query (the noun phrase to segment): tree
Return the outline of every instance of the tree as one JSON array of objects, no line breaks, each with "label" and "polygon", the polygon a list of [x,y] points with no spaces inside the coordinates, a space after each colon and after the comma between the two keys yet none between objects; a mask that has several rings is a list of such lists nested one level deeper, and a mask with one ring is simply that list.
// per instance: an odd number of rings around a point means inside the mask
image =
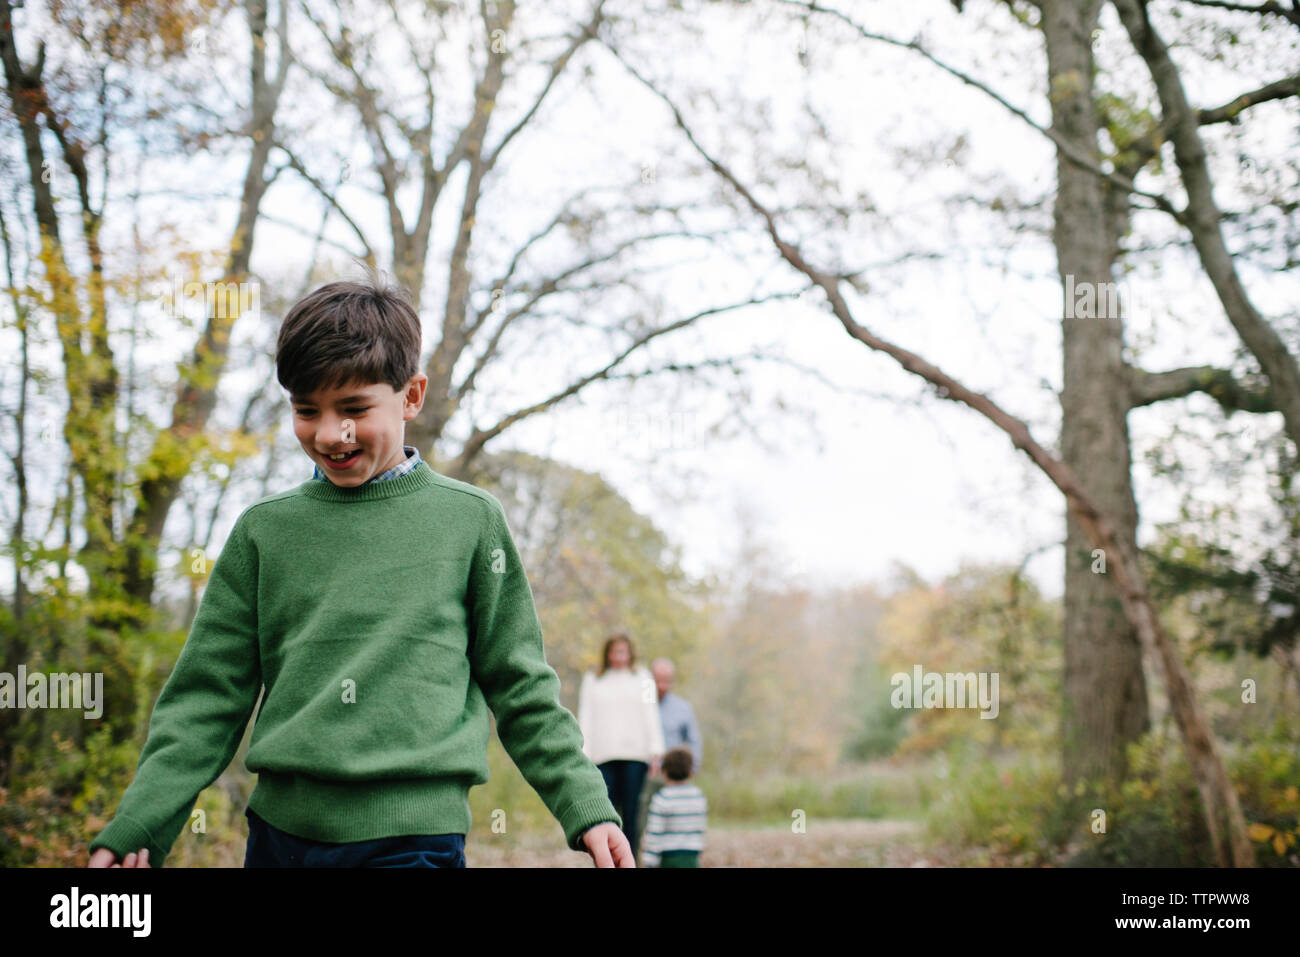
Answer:
[{"label": "tree", "polygon": [[128,528],[125,585],[127,594],[144,604],[151,602],[155,583],[156,557],[167,516],[204,443],[202,436],[218,400],[218,387],[227,364],[230,336],[243,308],[235,309],[215,307],[229,289],[242,289],[249,276],[256,227],[265,195],[278,172],[266,172],[277,129],[276,117],[292,63],[288,41],[288,0],[281,0],[279,25],[275,28],[277,62],[269,63],[267,53],[270,34],[267,0],[248,0],[246,6],[250,43],[248,116],[240,133],[248,139],[249,156],[239,202],[239,211],[221,278],[213,287],[217,295],[207,297],[212,306],[189,361],[182,367],[172,406],[170,424],[158,433],[148,458],[139,469],[140,487]]},{"label": "tree", "polygon": [[[1265,389],[1222,368],[1199,366],[1148,373],[1125,356],[1121,303],[1114,312],[1063,320],[1062,456],[1114,518],[1125,540],[1135,547],[1137,511],[1132,490],[1127,415],[1131,409],[1204,391],[1226,411],[1268,412],[1298,401],[1277,398],[1285,391],[1297,397],[1295,363],[1276,334],[1252,306],[1224,243],[1197,127],[1232,121],[1251,106],[1295,95],[1300,85],[1293,75],[1239,95],[1220,107],[1196,111],[1189,108],[1168,53],[1136,3],[1116,3],[1135,43],[1150,65],[1166,116],[1162,121],[1101,87],[1092,52],[1102,4],[1047,1],[1005,5],[1022,21],[1044,32],[1053,125],[1044,128],[985,83],[933,56],[919,39],[903,42],[865,29],[837,10],[808,0],[778,0],[783,5],[823,14],[849,25],[862,37],[911,50],[962,82],[980,90],[1049,139],[1057,148],[1058,185],[1054,210],[1054,238],[1069,318],[1073,289],[1112,290],[1136,198],[1192,230],[1195,246],[1229,318],[1270,378]],[[1093,561],[1080,529],[1068,519],[1066,551],[1066,733],[1062,743],[1068,780],[1123,776],[1125,749],[1149,724],[1140,648],[1105,586],[1091,573]],[[1135,178],[1157,158],[1164,139],[1173,137],[1189,205],[1180,211],[1164,194],[1137,187]],[[1287,414],[1288,430],[1296,439],[1295,417]],[[1112,149],[1104,151],[1100,133],[1107,133]],[[1281,8],[1246,12],[1284,14]]]},{"label": "tree", "polygon": [[[548,658],[571,695],[576,695],[583,671],[597,666],[603,640],[614,631],[627,631],[638,649],[639,663],[648,666],[652,657],[665,656],[679,661],[690,660],[707,633],[708,584],[690,581],[679,565],[679,553],[649,517],[640,514],[600,476],[522,451],[506,450],[477,457],[470,483],[491,491],[502,501],[532,588],[546,638]],[[685,676],[690,668],[678,666]]]},{"label": "tree", "polygon": [[[39,40],[33,61],[25,63],[19,49],[11,2],[0,7],[0,51],[14,121],[22,138],[32,213],[40,237],[43,278],[47,290],[40,304],[54,316],[62,349],[70,405],[64,428],[73,473],[81,485],[86,540],[76,556],[90,579],[93,627],[108,633],[143,620],[153,592],[156,551],[167,514],[205,438],[202,434],[215,403],[231,330],[240,312],[212,308],[188,366],[182,368],[169,424],[158,432],[146,461],[138,467],[139,495],[133,500],[122,484],[129,470],[116,421],[123,382],[110,342],[110,290],[118,277],[108,274],[101,239],[109,197],[113,138],[121,127],[157,116],[147,104],[134,104],[135,112],[119,115],[115,100],[131,101],[131,75],[137,60],[177,61],[194,52],[185,45],[186,34],[214,19],[212,3],[180,0],[172,3],[134,6],[128,17],[100,4],[55,7],[53,29],[63,29],[59,42],[73,39],[90,66],[76,59],[52,72],[46,64],[46,39]],[[252,97],[248,124],[241,130],[251,149],[238,215],[220,288],[246,280],[261,203],[270,181],[265,172],[277,105],[289,67],[284,4],[281,9],[279,61],[273,70],[267,67],[268,18],[266,0],[250,0],[246,8],[250,34]],[[78,231],[85,248],[85,270],[80,269],[81,254],[70,242],[56,203],[67,194],[76,202]],[[123,535],[114,518],[119,507],[132,510]],[[69,85],[68,77],[80,77],[81,86]]]},{"label": "tree", "polygon": [[[662,339],[713,316],[766,300],[756,297],[673,318],[657,316],[656,294],[642,284],[632,256],[649,257],[662,240],[717,241],[718,230],[693,227],[685,205],[644,199],[643,169],[630,169],[625,183],[575,190],[524,238],[492,236],[492,184],[502,188],[528,169],[503,174],[511,153],[522,150],[580,64],[584,49],[608,17],[606,0],[596,0],[576,25],[550,9],[518,8],[513,0],[480,1],[475,11],[450,4],[390,4],[380,20],[335,1],[306,10],[319,44],[296,51],[299,60],[341,109],[354,114],[367,156],[353,175],[350,155],[332,158],[349,173],[339,182],[304,160],[302,147],[284,135],[279,140],[293,167],[345,223],[367,260],[386,242],[394,274],[420,304],[426,301],[438,203],[454,202],[455,235],[448,254],[434,347],[422,371],[430,378],[423,410],[406,428],[407,439],[449,476],[464,477],[486,445],[520,422],[539,415],[602,383],[657,374],[687,375],[734,364],[734,358],[671,362],[658,367],[640,361]],[[565,374],[548,393],[508,406],[484,397],[485,385],[526,351],[535,356],[541,347],[565,363]],[[386,216],[387,236],[373,236],[350,211],[344,194],[371,183]],[[435,117],[462,114],[452,135],[436,136]],[[608,356],[585,370],[570,368],[569,357],[593,353]],[[475,57],[465,65],[448,52],[461,40],[471,45]],[[449,198],[448,188],[462,166],[465,178],[458,196]],[[485,232],[496,241],[491,252],[473,253]],[[473,90],[468,102],[457,104],[449,92],[458,88]],[[535,82],[528,60],[544,64]],[[464,428],[448,430],[458,416]]]},{"label": "tree", "polygon": [[983,720],[968,713],[935,709],[917,711],[903,746],[906,750],[945,748],[959,741],[977,746],[979,755],[993,757],[1008,748],[1039,746],[1058,739],[1061,656],[1059,605],[1044,600],[1032,583],[1023,580],[1021,567],[966,565],[934,586],[921,580],[890,595],[878,627],[877,675],[871,675],[868,685],[878,697],[869,701],[870,717],[886,728],[913,713],[892,707],[890,677],[901,672],[911,681],[913,665],[921,664],[924,672],[997,673],[998,714],[995,720]]},{"label": "tree", "polygon": [[[1237,121],[1242,111],[1261,103],[1300,96],[1300,75],[1293,73],[1254,90],[1244,92],[1219,108],[1197,110],[1191,106],[1169,49],[1151,21],[1145,0],[1112,0],[1135,49],[1148,68],[1160,102],[1161,116],[1138,144],[1131,166],[1140,165],[1157,152],[1166,139],[1171,142],[1187,201],[1184,209],[1168,211],[1190,232],[1195,249],[1228,318],[1267,376],[1270,387],[1268,400],[1255,406],[1281,411],[1291,438],[1300,449],[1300,366],[1277,332],[1257,309],[1239,275],[1234,256],[1229,252],[1223,233],[1223,215],[1214,198],[1213,183],[1199,127],[1216,123]],[[1219,377],[1207,378],[1204,369],[1198,377],[1184,370],[1165,377],[1164,388],[1154,393],[1160,397],[1181,394],[1177,390],[1232,388]],[[1222,6],[1256,14],[1275,13],[1300,26],[1281,6],[1252,8],[1228,4]]]},{"label": "tree", "polygon": [[1164,629],[1149,592],[1131,537],[1094,499],[1072,468],[1037,442],[1024,422],[1010,415],[987,396],[971,390],[924,358],[875,334],[855,319],[843,288],[847,278],[811,265],[797,246],[785,238],[773,212],[723,163],[703,148],[673,101],[632,66],[607,39],[605,45],[627,70],[668,106],[674,121],[692,147],[743,200],[760,222],[780,257],[824,295],[828,307],[851,338],[894,359],[902,368],[934,385],[940,397],[965,404],[990,420],[1020,448],[1066,497],[1068,515],[1093,547],[1106,557],[1108,578],[1118,593],[1126,624],[1133,629],[1144,650],[1160,661],[1170,699],[1197,783],[1216,856],[1220,862],[1246,866],[1254,860],[1239,802],[1178,650]]}]

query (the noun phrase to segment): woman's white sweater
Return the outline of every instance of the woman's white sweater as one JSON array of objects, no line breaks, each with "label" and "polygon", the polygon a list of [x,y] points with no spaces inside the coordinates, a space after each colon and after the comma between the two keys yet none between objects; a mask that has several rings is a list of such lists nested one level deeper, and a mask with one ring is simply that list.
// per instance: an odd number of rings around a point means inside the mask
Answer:
[{"label": "woman's white sweater", "polygon": [[578,720],[584,740],[583,751],[595,764],[618,759],[649,762],[662,756],[665,746],[654,679],[646,668],[609,668],[601,677],[589,672],[584,674],[579,695]]}]

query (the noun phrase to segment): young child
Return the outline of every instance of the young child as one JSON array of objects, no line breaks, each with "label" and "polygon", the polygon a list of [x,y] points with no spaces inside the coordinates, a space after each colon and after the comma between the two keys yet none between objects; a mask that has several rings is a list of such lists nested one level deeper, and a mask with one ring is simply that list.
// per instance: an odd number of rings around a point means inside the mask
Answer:
[{"label": "young child", "polygon": [[109,825],[92,841],[90,866],[161,866],[200,795],[231,762],[264,685],[245,765],[259,776],[246,813],[251,828],[244,866],[465,866],[464,837],[471,825],[468,788],[488,781],[489,707],[506,751],[560,824],[569,848],[589,853],[597,866],[636,866],[601,774],[585,755],[577,721],[559,702],[559,679],[547,661],[529,584],[498,499],[475,487],[437,474],[404,441],[404,423],[420,413],[428,380],[418,370],[421,348],[420,320],[402,292],[373,283],[331,282],[298,301],[285,317],[277,342],[277,379],[290,393],[295,436],[317,468],[314,479],[250,505],[239,515],[213,570],[183,650],[155,705],[135,776]]},{"label": "young child", "polygon": [[642,862],[647,867],[698,868],[698,857],[704,847],[707,822],[707,799],[700,789],[692,783],[693,754],[688,747],[674,747],[666,752],[662,760],[662,770],[669,783],[656,792],[651,799],[645,834],[642,841]]}]

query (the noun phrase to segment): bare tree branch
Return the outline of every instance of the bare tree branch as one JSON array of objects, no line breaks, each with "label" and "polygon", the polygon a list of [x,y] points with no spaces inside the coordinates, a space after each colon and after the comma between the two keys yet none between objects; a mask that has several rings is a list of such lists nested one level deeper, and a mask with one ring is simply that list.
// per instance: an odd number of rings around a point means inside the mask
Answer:
[{"label": "bare tree branch", "polygon": [[[1240,114],[1245,110],[1257,104],[1300,95],[1300,75],[1292,75],[1239,95],[1232,100],[1218,107],[1196,110],[1196,116],[1198,125],[1211,125],[1224,122],[1238,123]],[[1162,145],[1169,140],[1171,131],[1165,123],[1160,123],[1132,143],[1125,152],[1130,155],[1118,166],[1127,176],[1133,177],[1158,153]]]},{"label": "bare tree branch", "polygon": [[1288,434],[1300,447],[1300,366],[1279,335],[1255,307],[1239,277],[1235,262],[1224,241],[1221,214],[1213,195],[1213,185],[1196,118],[1188,102],[1179,73],[1164,42],[1148,18],[1145,3],[1138,0],[1112,0],[1134,47],[1148,68],[1159,97],[1164,125],[1168,128],[1188,202],[1182,222],[1188,228],[1202,264],[1217,293],[1227,317],[1272,383],[1273,397],[1285,421]]},{"label": "bare tree branch", "polygon": [[[363,127],[370,141],[377,171],[383,187],[382,193],[387,205],[390,228],[395,248],[399,248],[406,236],[406,227],[396,198],[400,182],[396,160],[389,147],[383,131],[381,116],[386,115],[379,109],[379,94],[365,79],[356,65],[354,57],[355,51],[345,27],[341,29],[341,34],[336,40],[304,2],[302,6],[305,16],[316,28],[329,47],[336,61],[346,69],[353,81],[353,90],[347,91],[323,75],[309,69],[339,100],[350,101],[356,108]],[[342,22],[344,13],[336,0],[334,4]]]},{"label": "bare tree branch", "polygon": [[293,151],[288,148],[282,140],[275,145],[287,155],[289,161],[288,165],[312,186],[351,228],[362,244],[364,252],[363,257],[365,261],[373,265],[375,261],[375,254],[366,237],[364,232],[342,207],[333,192],[308,171]]},{"label": "bare tree branch", "polygon": [[1293,74],[1254,90],[1241,94],[1221,107],[1198,110],[1197,115],[1199,125],[1209,125],[1222,122],[1235,122],[1237,117],[1243,110],[1261,103],[1300,95],[1300,75]]},{"label": "bare tree branch", "polygon": [[1171,399],[1185,397],[1195,392],[1202,392],[1215,399],[1226,414],[1235,411],[1264,413],[1277,411],[1270,388],[1252,388],[1238,381],[1228,370],[1207,366],[1181,368],[1155,373],[1132,367],[1128,371],[1131,409]]},{"label": "bare tree branch", "polygon": [[935,57],[916,39],[905,41],[870,31],[839,10],[821,5],[814,0],[777,0],[777,2],[809,11],[824,13],[842,21],[865,38],[914,51],[939,68],[965,83],[983,92],[1025,123],[1051,141],[1069,161],[1122,189],[1127,193],[1149,199],[1155,206],[1181,221],[1182,214],[1165,195],[1138,189],[1132,178],[1115,171],[1106,171],[1094,160],[1081,152],[1067,139],[1050,127],[1045,127],[1035,122],[1025,111],[1014,105],[983,82]]},{"label": "bare tree branch", "polygon": [[[617,245],[604,254],[576,264],[556,275],[545,279],[529,292],[525,300],[505,315],[494,330],[464,380],[451,391],[449,412],[454,413],[460,402],[474,387],[478,375],[495,356],[505,331],[521,318],[531,315],[538,304],[548,296],[563,292],[573,292],[581,290],[560,285],[566,280],[616,258],[628,249],[640,243],[665,238],[701,237],[697,232],[675,230],[635,236]],[[490,308],[482,313],[470,328],[476,331],[491,312]],[[600,288],[606,284],[596,283],[588,289]]]},{"label": "bare tree branch", "polygon": [[531,106],[520,120],[509,130],[498,144],[488,155],[485,160],[485,167],[490,170],[494,167],[504,149],[515,136],[524,128],[541,106],[546,97],[572,57],[595,35],[603,18],[603,8],[606,0],[598,0],[592,11],[592,16],[577,35],[573,36],[568,47],[552,62],[547,81]]},{"label": "bare tree branch", "polygon": [[485,429],[474,427],[448,474],[455,476],[464,473],[473,459],[486,443],[500,434],[518,421],[546,410],[579,392],[594,381],[610,379],[612,372],[630,356],[652,341],[688,326],[703,318],[770,301],[797,297],[802,292],[783,292],[749,299],[728,305],[708,308],[646,333],[636,339],[601,368],[583,376],[543,400],[505,415],[493,425]]},{"label": "bare tree branch", "polygon": [[1221,0],[1182,0],[1197,6],[1220,9],[1236,12],[1242,12],[1260,15],[1275,15],[1281,17],[1300,27],[1300,7],[1295,4],[1289,9],[1274,0],[1269,0],[1259,5],[1255,6]]}]

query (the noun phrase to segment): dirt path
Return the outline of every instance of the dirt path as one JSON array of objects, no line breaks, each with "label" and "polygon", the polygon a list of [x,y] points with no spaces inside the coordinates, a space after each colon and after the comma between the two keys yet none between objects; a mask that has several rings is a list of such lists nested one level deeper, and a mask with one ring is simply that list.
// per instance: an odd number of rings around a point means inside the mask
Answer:
[{"label": "dirt path", "polygon": [[[810,820],[805,833],[792,833],[788,827],[760,828],[711,825],[700,865],[704,867],[922,867],[940,863],[928,859],[922,845],[919,823],[899,820],[849,820]],[[553,842],[515,840],[510,847],[488,835],[471,834],[465,853],[470,867],[591,867],[589,856],[555,847]]]}]

